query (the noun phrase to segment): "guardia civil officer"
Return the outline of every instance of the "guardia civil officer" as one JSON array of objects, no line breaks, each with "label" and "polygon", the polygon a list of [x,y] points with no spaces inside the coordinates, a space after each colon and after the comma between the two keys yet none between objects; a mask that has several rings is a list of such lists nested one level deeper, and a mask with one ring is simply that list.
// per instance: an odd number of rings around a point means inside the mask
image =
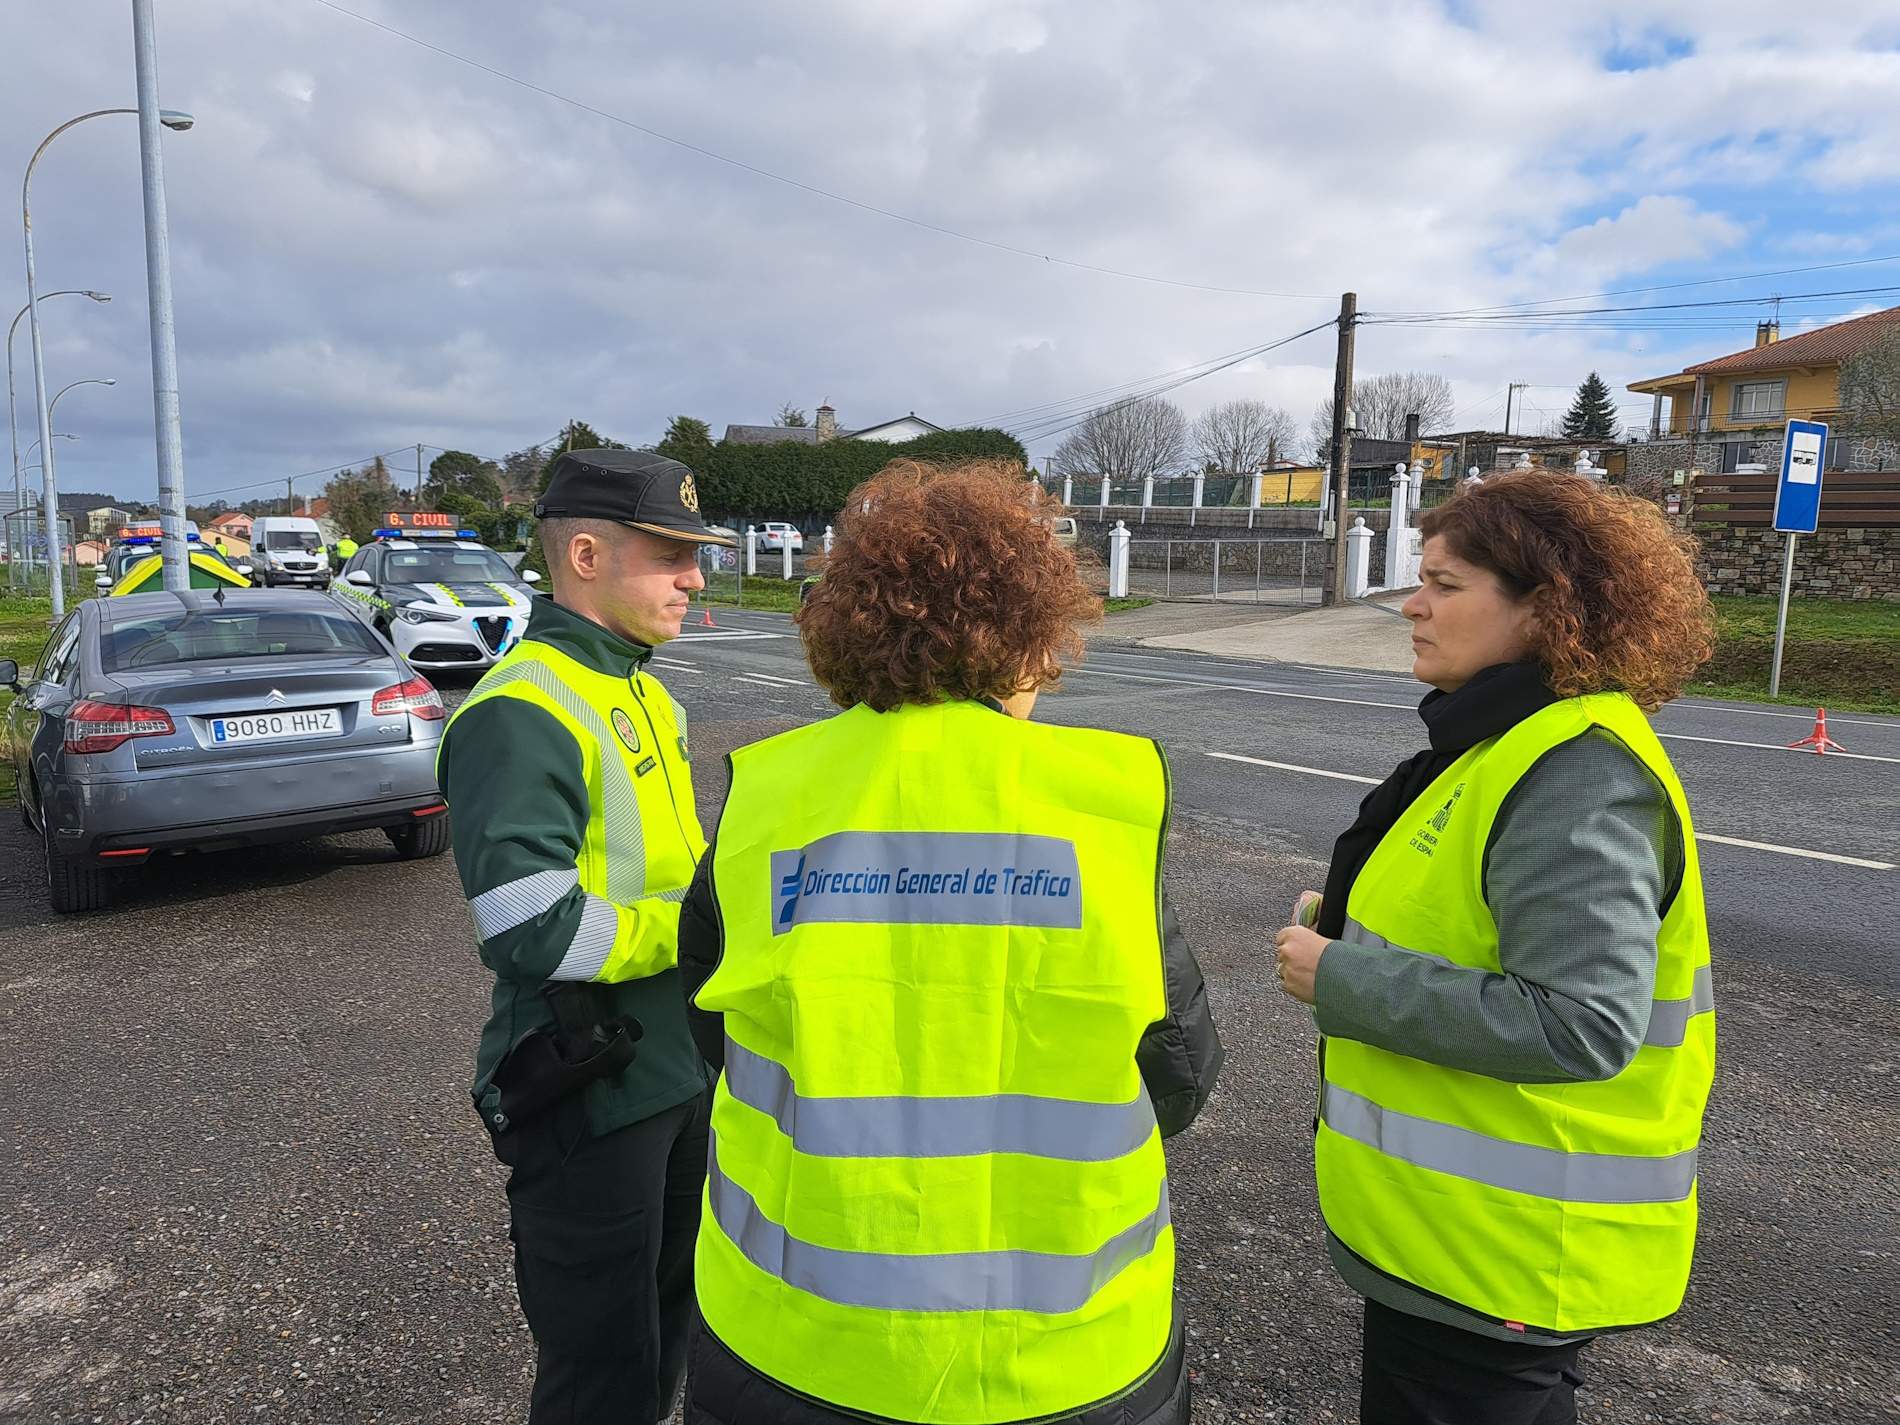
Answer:
[{"label": "guardia civil officer", "polygon": [[1169,779],[1161,750],[1147,738],[1030,722],[1032,706],[1079,647],[1075,621],[1100,611],[1020,466],[936,470],[900,460],[848,497],[831,556],[798,617],[812,671],[844,713],[735,752],[726,811],[681,918],[681,974],[701,1052],[722,1069],[695,1279],[702,1324],[693,1348],[686,1418],[702,1425],[836,1425],[867,1420],[1175,1425],[1190,1414],[1163,1138],[1187,1128],[1207,1099],[1222,1058],[1198,967],[1161,893]]},{"label": "guardia civil officer", "polygon": [[1685,791],[1645,715],[1675,696],[1712,647],[1707,601],[1685,542],[1652,505],[1577,476],[1540,472],[1497,476],[1425,515],[1421,589],[1406,602],[1429,745],[1372,792],[1335,848],[1317,926],[1278,932],[1281,985],[1315,1010],[1322,1039],[1322,1107],[1315,1138],[1318,1187],[1335,1268],[1366,1300],[1361,1419],[1384,1425],[1572,1425],[1588,1339],[1670,1316],[1683,1301],[1697,1228],[1697,1149],[1714,1066],[1715,1018],[1702,882]]},{"label": "guardia civil officer", "polygon": [[691,592],[702,587],[696,545],[725,542],[702,524],[692,475],[680,464],[651,454],[601,449],[563,454],[535,511],[552,581],[552,599],[535,599],[524,638],[480,680],[445,732],[438,770],[452,821],[456,860],[494,986],[492,1011],[480,1039],[473,1096],[500,1159],[513,1169],[508,1185],[519,1299],[539,1349],[530,1420],[642,1425],[664,1417],[681,1380],[691,1308],[692,1255],[706,1156],[707,1072],[686,1029],[676,971],[680,903],[705,844],[694,806],[685,713],[646,668],[656,645],[677,637]]}]

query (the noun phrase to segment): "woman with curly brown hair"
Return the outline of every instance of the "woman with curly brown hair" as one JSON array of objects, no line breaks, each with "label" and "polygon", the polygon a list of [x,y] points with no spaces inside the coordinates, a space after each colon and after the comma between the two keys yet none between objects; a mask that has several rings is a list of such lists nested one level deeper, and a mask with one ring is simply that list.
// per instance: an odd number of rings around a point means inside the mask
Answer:
[{"label": "woman with curly brown hair", "polygon": [[1173,1240],[1162,1139],[1188,1127],[1206,1100],[1222,1058],[1199,971],[1161,891],[1169,780],[1160,748],[1144,738],[1029,722],[1033,705],[1081,648],[1076,623],[1100,611],[1051,527],[1056,511],[1017,466],[938,468],[898,461],[850,495],[826,569],[797,618],[813,672],[843,713],[735,752],[722,823],[683,908],[679,951],[690,1025],[719,1081],[695,1278],[701,1320],[689,1370],[687,1420],[710,1425],[841,1425],[844,1421],[1174,1425],[1190,1418],[1182,1330],[1173,1299]]},{"label": "woman with curly brown hair", "polygon": [[1334,1266],[1366,1301],[1360,1418],[1383,1425],[1567,1425],[1575,1420],[1579,1353],[1593,1334],[1655,1322],[1678,1309],[1686,1288],[1696,1227],[1696,1152],[1715,1059],[1709,946],[1695,843],[1683,789],[1645,715],[1675,696],[1713,647],[1707,604],[1686,544],[1650,505],[1570,475],[1523,472],[1490,479],[1423,517],[1422,587],[1402,607],[1413,626],[1414,676],[1433,687],[1419,707],[1431,743],[1372,792],[1335,849],[1323,897],[1302,896],[1298,921],[1275,936],[1282,988],[1313,1008],[1323,1037],[1315,1164]]}]

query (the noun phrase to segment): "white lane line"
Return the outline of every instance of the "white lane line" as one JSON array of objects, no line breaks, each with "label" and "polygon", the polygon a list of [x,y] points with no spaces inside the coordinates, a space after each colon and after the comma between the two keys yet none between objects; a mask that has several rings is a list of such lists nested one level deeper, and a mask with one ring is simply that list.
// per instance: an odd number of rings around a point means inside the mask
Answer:
[{"label": "white lane line", "polygon": [[683,633],[673,641],[677,643],[742,643],[749,639],[786,637],[781,633],[763,633],[752,630],[714,628],[711,633]]},{"label": "white lane line", "polygon": [[[1778,711],[1726,705],[1714,703],[1677,701],[1666,705],[1663,710],[1694,710],[1791,719],[1811,724],[1814,720],[1812,713]],[[1836,716],[1829,719],[1832,724],[1882,728],[1891,732],[1900,732],[1900,723],[1848,716]]]},{"label": "white lane line", "polygon": [[1415,705],[1408,703],[1389,703],[1270,689],[1247,685],[1178,678],[1168,678],[1132,673],[1119,673],[1084,667],[1071,670],[1064,676],[1085,676],[1114,678],[1172,685],[1234,691],[1272,697],[1371,707],[1389,708],[1407,712],[1415,712]]},{"label": "white lane line", "polygon": [[754,671],[748,669],[742,676],[777,684],[788,686],[804,686],[803,680],[783,678]]},{"label": "white lane line", "polygon": [[733,675],[732,681],[742,682],[776,691],[780,690],[777,682],[768,680],[753,674],[741,672]]},{"label": "white lane line", "polygon": [[697,672],[702,671],[695,665],[683,661],[662,656],[656,654],[653,659],[653,663],[689,672]]},{"label": "white lane line", "polygon": [[1900,869],[1896,864],[1832,853],[1789,847],[1745,839],[1697,832],[1697,840],[1736,847],[1770,852],[1876,870],[1891,870]]},{"label": "white lane line", "polygon": [[[1658,737],[1667,740],[1675,740],[1753,748],[1781,752],[1799,752],[1808,757],[1817,756],[1809,749],[1792,748],[1778,744],[1764,744],[1739,740],[1657,732]],[[1900,764],[1900,757],[1848,752],[1831,752],[1824,755],[1829,759],[1840,758]]]},{"label": "white lane line", "polygon": [[[1696,832],[1696,840],[1735,847],[1775,853],[1875,870],[1894,870],[1900,868],[1893,863],[1707,833]],[[1204,754],[1212,758],[1331,779],[1376,786],[1380,779],[1228,753],[1209,751]]]},{"label": "white lane line", "polygon": [[1209,752],[1205,754],[1212,758],[1368,785],[1378,785],[1380,779],[1350,774],[1222,752]]}]

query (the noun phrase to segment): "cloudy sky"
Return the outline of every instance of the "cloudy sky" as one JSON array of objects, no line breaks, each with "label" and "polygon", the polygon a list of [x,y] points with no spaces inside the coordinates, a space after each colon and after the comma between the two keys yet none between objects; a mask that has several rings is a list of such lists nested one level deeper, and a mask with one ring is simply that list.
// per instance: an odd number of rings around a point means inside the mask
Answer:
[{"label": "cloudy sky", "polygon": [[[637,445],[686,412],[721,427],[831,400],[847,428],[914,412],[945,425],[991,421],[1265,344],[1328,319],[1348,288],[1368,313],[1441,312],[1828,264],[1862,264],[1607,300],[1605,306],[1874,288],[1900,281],[1900,0],[1580,0],[1327,0],[913,0],[628,4],[621,0],[159,0],[162,101],[198,119],[165,142],[187,467],[191,499],[257,497],[290,475],[420,443],[497,454],[547,437],[572,415]],[[49,383],[117,377],[71,393],[59,412],[61,488],[151,498],[155,485],[136,123],[114,116],[69,131],[38,166],[33,190],[41,290],[95,287],[115,296],[109,307],[63,297],[44,308]],[[1756,308],[1677,308],[1570,330],[1503,330],[1498,323],[1368,324],[1359,335],[1360,372],[1424,367],[1454,380],[1461,426],[1499,426],[1507,381],[1529,382],[1529,428],[1557,415],[1592,367],[1646,420],[1622,384],[1751,343]],[[5,1],[0,44],[14,58],[0,101],[8,173],[64,118],[134,100],[127,0]],[[1175,392],[1187,409],[1245,394],[1285,405],[1302,425],[1331,382],[1332,332],[1323,331]],[[1783,305],[1784,327],[1900,302],[1900,295],[1857,293]],[[22,445],[34,438],[25,323],[17,343]],[[7,314],[25,301],[17,248],[2,245]]]}]

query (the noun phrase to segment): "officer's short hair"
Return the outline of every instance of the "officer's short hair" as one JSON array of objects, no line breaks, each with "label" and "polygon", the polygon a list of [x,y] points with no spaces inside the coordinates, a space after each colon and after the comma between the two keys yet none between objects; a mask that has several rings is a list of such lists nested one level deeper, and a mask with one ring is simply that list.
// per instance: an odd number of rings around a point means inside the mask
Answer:
[{"label": "officer's short hair", "polygon": [[583,533],[592,534],[611,547],[618,543],[627,533],[625,526],[611,520],[597,518],[556,516],[541,520],[538,527],[543,553],[551,575],[559,579],[568,573],[567,552],[574,537]]}]

